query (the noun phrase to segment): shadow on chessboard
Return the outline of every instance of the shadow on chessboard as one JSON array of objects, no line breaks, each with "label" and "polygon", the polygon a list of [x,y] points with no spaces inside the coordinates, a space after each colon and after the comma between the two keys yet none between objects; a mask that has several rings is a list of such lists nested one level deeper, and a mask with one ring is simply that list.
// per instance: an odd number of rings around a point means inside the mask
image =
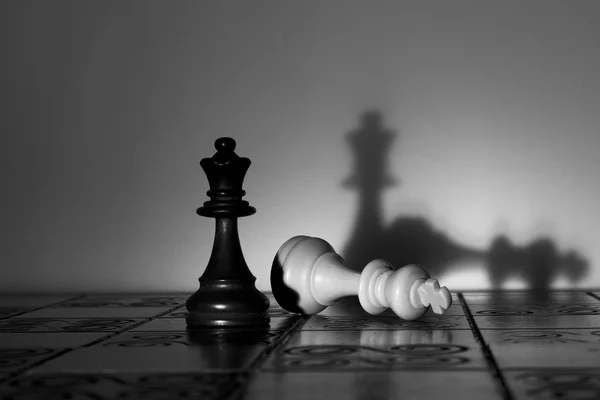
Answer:
[{"label": "shadow on chessboard", "polygon": [[433,277],[452,272],[452,265],[482,265],[489,277],[491,289],[501,289],[509,279],[520,279],[528,289],[541,291],[549,289],[556,278],[565,277],[572,286],[586,277],[590,263],[574,249],[561,254],[555,241],[549,237],[539,237],[524,246],[515,245],[506,235],[500,234],[494,238],[487,249],[476,249],[461,245],[437,229],[432,222],[421,216],[407,216],[399,217],[386,227],[383,223],[381,200],[384,189],[396,185],[395,179],[387,174],[386,167],[386,157],[396,136],[395,132],[384,127],[382,114],[377,111],[367,111],[362,115],[360,127],[347,135],[354,158],[354,174],[342,184],[358,192],[358,207],[353,231],[344,249],[341,253],[350,268],[358,272],[370,261],[377,258],[383,258],[395,265],[418,264],[425,266]]}]

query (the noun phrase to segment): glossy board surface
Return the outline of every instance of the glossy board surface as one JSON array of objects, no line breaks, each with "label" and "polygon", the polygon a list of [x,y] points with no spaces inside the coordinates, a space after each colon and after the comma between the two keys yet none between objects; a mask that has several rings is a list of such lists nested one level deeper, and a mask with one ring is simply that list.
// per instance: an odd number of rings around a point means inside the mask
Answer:
[{"label": "glossy board surface", "polygon": [[454,303],[444,315],[427,314],[415,321],[404,321],[389,313],[376,316],[367,314],[351,300],[344,299],[319,314],[308,317],[293,314],[281,308],[269,292],[271,322],[268,327],[249,329],[187,329],[186,324],[185,293],[134,295],[24,296],[0,297],[0,399],[46,399],[61,398],[84,399],[293,399],[446,399],[450,398],[519,400],[564,398],[583,399],[600,399],[600,299],[592,292],[552,292],[534,296],[526,292],[484,293],[453,293]]}]

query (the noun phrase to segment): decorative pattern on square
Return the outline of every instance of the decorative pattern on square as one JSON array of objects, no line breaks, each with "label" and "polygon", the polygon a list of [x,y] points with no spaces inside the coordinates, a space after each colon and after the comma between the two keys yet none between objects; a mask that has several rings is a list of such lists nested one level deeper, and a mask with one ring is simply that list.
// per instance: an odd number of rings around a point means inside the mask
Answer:
[{"label": "decorative pattern on square", "polygon": [[131,399],[159,400],[172,399],[195,399],[212,400],[223,399],[241,389],[243,378],[230,374],[195,374],[133,374],[129,375],[119,374],[54,374],[35,376],[24,376],[10,382],[0,389],[0,399],[27,399],[31,400],[66,399],[93,399],[98,400]]},{"label": "decorative pattern on square", "polygon": [[58,353],[58,350],[46,348],[0,348],[0,374],[7,374],[21,370],[50,357]]},{"label": "decorative pattern on square", "polygon": [[476,304],[486,305],[503,306],[509,305],[536,304],[548,305],[553,304],[559,304],[598,303],[599,300],[583,292],[555,291],[540,292],[520,291],[509,292],[480,292],[464,293],[463,296],[466,302],[470,306]]},{"label": "decorative pattern on square", "polygon": [[115,334],[111,332],[85,333],[78,332],[76,333],[66,333],[62,332],[58,333],[41,332],[14,332],[10,333],[0,333],[0,348],[39,348],[62,349],[77,348],[111,336]]},{"label": "decorative pattern on square", "polygon": [[75,318],[79,319],[83,318],[87,319],[106,318],[151,318],[168,311],[171,307],[126,307],[51,307],[40,309],[19,315],[14,318],[37,318],[60,319],[70,319]]},{"label": "decorative pattern on square", "polygon": [[122,347],[126,348],[143,347],[195,346],[214,346],[218,345],[241,346],[257,346],[274,344],[283,332],[264,329],[255,329],[251,330],[237,329],[207,329],[203,330],[182,332],[144,332],[132,333],[130,332],[117,335],[96,345],[104,347]]},{"label": "decorative pattern on square", "polygon": [[470,329],[468,322],[465,317],[457,316],[423,316],[416,320],[410,321],[402,320],[399,316],[392,317],[374,316],[354,318],[355,317],[324,317],[316,315],[311,317],[302,327],[301,330],[386,330],[407,329],[411,330],[420,329],[428,330],[441,329]]},{"label": "decorative pattern on square", "polygon": [[96,308],[117,307],[143,307],[166,308],[179,306],[186,301],[187,296],[181,295],[167,295],[161,296],[157,295],[135,296],[118,295],[110,296],[105,296],[100,295],[96,296],[87,296],[70,301],[65,302],[60,304],[60,307],[92,307]]},{"label": "decorative pattern on square", "polygon": [[475,322],[479,329],[506,329],[539,328],[552,329],[557,328],[566,329],[589,328],[600,328],[600,315],[566,315],[562,316],[550,315],[518,315],[498,317],[496,316],[486,316],[474,315]]},{"label": "decorative pattern on square", "polygon": [[470,399],[503,400],[490,373],[486,371],[394,371],[380,371],[345,371],[324,373],[320,371],[312,372],[286,373],[281,372],[275,373],[261,372],[252,380],[243,400],[331,400],[335,399],[354,400],[370,399],[375,400],[398,399],[430,399],[435,400]]},{"label": "decorative pattern on square", "polygon": [[504,373],[505,379],[515,396],[515,400],[544,399],[558,399],[591,400],[600,399],[600,369],[581,369],[577,368],[569,369],[557,369],[543,368],[545,369],[511,370]]},{"label": "decorative pattern on square", "polygon": [[97,373],[108,371],[118,371],[122,373],[161,373],[220,372],[247,371],[262,354],[277,341],[279,332],[260,330],[228,332],[212,330],[180,332],[141,332],[134,334],[119,335],[89,347],[78,348],[29,371],[33,374],[62,373],[72,373],[82,371]]},{"label": "decorative pattern on square", "polygon": [[379,331],[365,330],[363,331],[303,331],[295,334],[286,345],[270,355],[268,361],[263,365],[262,370],[293,372],[320,371],[324,373],[342,370],[353,370],[448,369],[464,368],[475,369],[486,369],[484,358],[479,347],[470,331],[462,330],[455,331],[447,330],[426,331],[394,330],[385,330]]},{"label": "decorative pattern on square", "polygon": [[29,310],[30,309],[25,308],[5,307],[0,307],[0,319],[6,318],[17,314],[23,313]]},{"label": "decorative pattern on square", "polygon": [[22,318],[11,318],[9,319],[0,320],[0,333],[3,332],[114,332],[123,330],[129,328],[144,320],[142,319],[62,319]]},{"label": "decorative pattern on square", "polygon": [[187,317],[188,313],[187,309],[184,306],[180,306],[168,313],[161,316],[160,318],[179,318],[184,319]]},{"label": "decorative pattern on square", "polygon": [[557,316],[580,315],[600,315],[600,301],[596,304],[592,303],[568,304],[533,304],[493,305],[486,305],[476,304],[468,306],[473,316],[499,316],[532,315],[552,315]]},{"label": "decorative pattern on square", "polygon": [[513,329],[509,330],[481,330],[484,339],[489,345],[498,365],[502,368],[558,368],[567,365],[571,368],[579,368],[600,367],[600,329]]}]

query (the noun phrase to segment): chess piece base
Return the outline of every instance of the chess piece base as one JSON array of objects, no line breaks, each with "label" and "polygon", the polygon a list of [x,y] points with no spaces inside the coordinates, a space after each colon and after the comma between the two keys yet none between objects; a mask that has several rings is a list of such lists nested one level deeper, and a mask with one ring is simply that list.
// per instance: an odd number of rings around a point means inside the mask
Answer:
[{"label": "chess piece base", "polygon": [[225,279],[223,280],[201,281],[201,288],[187,300],[186,305],[188,312],[186,322],[189,328],[246,328],[269,327],[270,317],[267,311],[269,304],[268,298],[254,287],[246,282]]},{"label": "chess piece base", "polygon": [[189,312],[186,318],[186,321],[188,328],[261,328],[268,327],[270,319],[268,312],[258,313],[219,313],[213,314],[194,312]]}]

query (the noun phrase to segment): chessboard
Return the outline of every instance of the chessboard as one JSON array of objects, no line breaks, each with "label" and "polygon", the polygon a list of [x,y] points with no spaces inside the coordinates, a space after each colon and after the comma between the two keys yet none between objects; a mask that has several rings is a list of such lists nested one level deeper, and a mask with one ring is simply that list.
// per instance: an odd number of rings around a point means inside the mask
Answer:
[{"label": "chessboard", "polygon": [[405,321],[387,312],[376,316],[366,314],[353,300],[343,299],[319,314],[308,317],[291,314],[279,307],[270,293],[270,327],[258,329],[186,329],[186,294],[26,296],[0,296],[0,399],[311,399],[487,399],[600,399],[600,292],[555,291],[538,294],[527,292],[475,292],[453,293],[453,304],[443,316],[429,313],[414,321]]}]

